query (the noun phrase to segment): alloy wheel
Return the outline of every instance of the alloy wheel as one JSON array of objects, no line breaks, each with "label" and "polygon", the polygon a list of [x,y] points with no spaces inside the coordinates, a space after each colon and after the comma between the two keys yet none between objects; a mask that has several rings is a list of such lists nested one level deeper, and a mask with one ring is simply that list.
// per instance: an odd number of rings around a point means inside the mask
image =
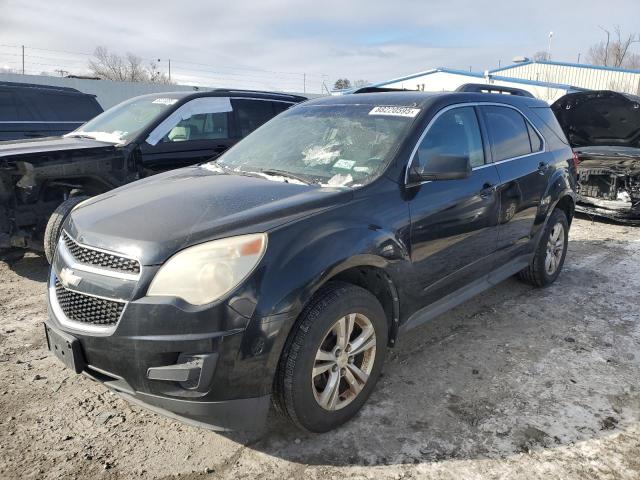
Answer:
[{"label": "alloy wheel", "polygon": [[337,320],[325,335],[316,353],[311,379],[314,395],[317,402],[324,410],[334,411],[342,409],[354,400],[366,385],[372,370],[376,354],[376,334],[372,323],[367,317],[359,313],[351,313]]},{"label": "alloy wheel", "polygon": [[556,223],[551,230],[547,244],[545,260],[545,270],[548,275],[553,275],[557,270],[562,260],[564,249],[565,237],[563,224],[559,223]]}]

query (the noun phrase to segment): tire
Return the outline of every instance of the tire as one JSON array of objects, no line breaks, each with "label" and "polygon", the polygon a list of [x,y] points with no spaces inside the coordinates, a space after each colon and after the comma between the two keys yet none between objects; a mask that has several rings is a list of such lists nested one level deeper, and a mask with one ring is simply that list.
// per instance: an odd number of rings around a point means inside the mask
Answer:
[{"label": "tire", "polygon": [[71,197],[61,203],[54,211],[48,221],[46,227],[43,239],[45,256],[48,262],[52,263],[56,248],[56,247],[62,228],[63,223],[73,208],[83,201],[89,198],[88,196],[82,195]]},{"label": "tire", "polygon": [[[568,237],[569,227],[566,215],[562,210],[555,209],[552,213],[541,237],[530,265],[518,273],[518,278],[523,281],[538,287],[543,287],[552,284],[558,277],[562,269],[566,256],[568,244]],[[549,256],[554,256],[553,263],[554,268],[550,270]],[[552,238],[558,233],[556,229],[561,227],[562,231],[558,234],[557,239]]]},{"label": "tire", "polygon": [[[363,288],[348,283],[332,282],[320,290],[305,308],[291,331],[284,348],[274,382],[274,401],[278,410],[299,427],[310,432],[325,432],[344,424],[357,413],[371,394],[380,375],[386,354],[388,327],[384,311],[376,297]],[[336,357],[336,349],[348,342],[340,342],[334,326],[345,325],[347,329],[351,322],[353,326],[348,345]],[[366,345],[367,349],[352,356],[347,355],[353,343],[353,351],[359,350],[358,343]],[[325,395],[336,390],[328,387],[333,384],[338,385],[337,395]],[[356,371],[368,373],[368,377],[364,382]],[[313,377],[314,367],[326,370]],[[324,355],[321,360],[316,360],[316,355]],[[332,359],[326,360],[325,355],[330,355]],[[326,400],[324,408],[320,402]],[[331,384],[331,379],[339,379]]]}]

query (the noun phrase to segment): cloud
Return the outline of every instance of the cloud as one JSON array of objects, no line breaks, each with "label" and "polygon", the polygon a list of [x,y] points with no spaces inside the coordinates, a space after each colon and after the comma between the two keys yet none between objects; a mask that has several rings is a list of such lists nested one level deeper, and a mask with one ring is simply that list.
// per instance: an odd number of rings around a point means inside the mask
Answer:
[{"label": "cloud", "polygon": [[[361,78],[376,81],[438,66],[446,66],[481,71],[498,63],[507,64],[515,55],[528,55],[547,48],[547,32],[554,31],[552,50],[553,58],[574,61],[603,35],[597,25],[620,25],[626,31],[632,31],[640,14],[640,3],[636,0],[610,0],[604,10],[601,1],[564,2],[541,0],[535,2],[495,0],[487,4],[474,1],[341,1],[305,2],[290,0],[264,0],[259,2],[183,1],[179,2],[70,0],[59,2],[47,0],[0,0],[0,44],[22,45],[73,52],[91,53],[96,46],[103,45],[117,52],[132,52],[150,61],[161,59],[163,67],[171,57],[174,77],[183,81],[252,88],[303,88],[305,81],[314,90],[318,90],[322,81],[330,82],[337,77]],[[87,56],[28,50],[29,61],[33,70],[52,70],[56,64],[68,70],[85,68]],[[0,63],[17,62],[15,49],[0,48]]]}]

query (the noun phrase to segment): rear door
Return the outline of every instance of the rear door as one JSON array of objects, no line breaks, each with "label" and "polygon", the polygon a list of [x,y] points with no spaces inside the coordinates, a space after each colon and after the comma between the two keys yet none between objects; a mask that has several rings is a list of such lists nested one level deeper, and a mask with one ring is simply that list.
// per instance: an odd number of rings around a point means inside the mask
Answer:
[{"label": "rear door", "polygon": [[497,261],[502,265],[518,257],[531,251],[531,240],[538,211],[548,183],[551,169],[542,136],[517,108],[504,105],[485,105],[480,107],[488,132],[493,160],[499,176],[499,185],[497,191],[500,201],[500,208]]},{"label": "rear door", "polygon": [[[406,282],[419,307],[428,305],[473,282],[481,279],[489,273],[497,246],[498,230],[499,200],[495,189],[499,181],[496,167],[490,163],[488,151],[485,147],[476,108],[472,106],[460,106],[444,111],[433,121],[417,149],[426,152],[419,157],[429,159],[429,150],[444,155],[469,156],[472,169],[471,175],[465,179],[452,180],[428,181],[411,188],[412,196],[409,202],[411,219],[411,258],[413,266],[413,277]],[[420,162],[417,155],[412,161]]]}]

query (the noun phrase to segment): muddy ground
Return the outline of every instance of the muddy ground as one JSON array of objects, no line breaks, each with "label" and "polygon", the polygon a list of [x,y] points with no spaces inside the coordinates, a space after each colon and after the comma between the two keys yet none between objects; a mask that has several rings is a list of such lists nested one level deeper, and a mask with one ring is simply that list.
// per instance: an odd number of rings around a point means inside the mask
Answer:
[{"label": "muddy ground", "polygon": [[578,219],[571,231],[569,252],[563,275],[553,287],[537,290],[511,279],[403,338],[390,353],[383,377],[363,411],[345,427],[324,435],[303,434],[274,415],[262,437],[219,433],[188,426],[126,403],[98,384],[68,371],[46,351],[41,323],[46,317],[45,293],[46,264],[34,254],[10,266],[0,261],[0,478],[313,478],[436,478],[441,479],[510,478],[587,478],[640,479],[640,229]]}]

